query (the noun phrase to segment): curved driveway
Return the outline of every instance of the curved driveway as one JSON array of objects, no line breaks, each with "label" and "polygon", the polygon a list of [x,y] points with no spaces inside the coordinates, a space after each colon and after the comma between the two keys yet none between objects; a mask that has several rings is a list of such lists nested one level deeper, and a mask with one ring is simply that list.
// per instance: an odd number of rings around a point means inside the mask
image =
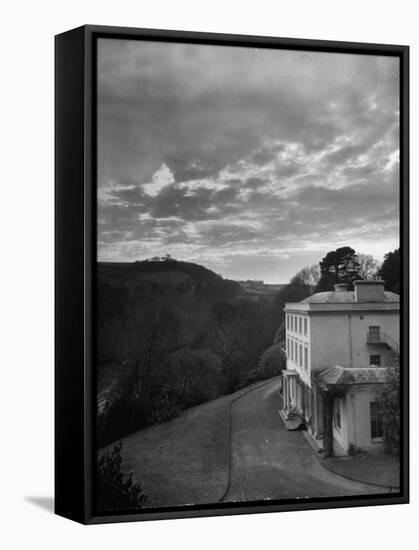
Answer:
[{"label": "curved driveway", "polygon": [[148,498],[146,507],[273,499],[344,496],[386,492],[386,489],[351,481],[334,474],[323,467],[300,432],[287,431],[278,413],[280,400],[277,389],[279,379],[274,379],[190,409],[175,419],[132,434],[124,439],[122,451],[124,473],[133,473],[135,479],[140,482]]},{"label": "curved driveway", "polygon": [[323,467],[300,432],[296,431],[288,431],[278,413],[281,404],[277,389],[278,380],[271,383],[260,386],[246,393],[231,404],[231,455],[229,484],[226,492],[222,499],[222,502],[315,497],[329,497],[386,493],[386,489],[351,481],[334,474]]}]

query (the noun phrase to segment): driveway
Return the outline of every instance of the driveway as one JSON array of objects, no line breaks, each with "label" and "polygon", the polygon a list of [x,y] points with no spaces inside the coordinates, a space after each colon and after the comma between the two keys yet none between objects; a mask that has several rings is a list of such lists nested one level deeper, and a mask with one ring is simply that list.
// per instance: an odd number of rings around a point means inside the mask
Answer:
[{"label": "driveway", "polygon": [[387,490],[345,479],[325,469],[319,462],[301,433],[287,431],[278,413],[280,400],[277,389],[279,380],[275,379],[190,409],[175,419],[133,434],[123,439],[122,458],[122,468],[126,474],[133,473],[135,479],[140,482],[148,498],[146,507],[154,507],[252,500],[343,496],[381,493]]},{"label": "driveway", "polygon": [[277,390],[278,382],[273,381],[248,392],[231,404],[231,458],[229,484],[226,493],[222,498],[223,502],[276,499],[315,497],[329,497],[374,494],[388,491],[385,489],[347,480],[325,469],[318,460],[300,432],[287,430],[278,413],[281,403]]}]

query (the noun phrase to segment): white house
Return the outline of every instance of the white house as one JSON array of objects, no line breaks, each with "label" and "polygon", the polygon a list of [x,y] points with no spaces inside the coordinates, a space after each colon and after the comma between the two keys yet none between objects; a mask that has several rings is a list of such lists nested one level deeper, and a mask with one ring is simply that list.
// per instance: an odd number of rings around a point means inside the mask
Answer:
[{"label": "white house", "polygon": [[335,285],[334,291],[317,293],[297,303],[287,303],[285,307],[287,368],[283,373],[283,393],[284,401],[282,415],[287,421],[298,416],[304,420],[310,434],[327,455],[343,455],[361,450],[370,451],[382,449],[383,425],[376,397],[386,380],[386,367],[392,364],[399,349],[399,295],[385,291],[383,281],[369,281],[354,281],[354,291],[348,291],[346,283]]}]

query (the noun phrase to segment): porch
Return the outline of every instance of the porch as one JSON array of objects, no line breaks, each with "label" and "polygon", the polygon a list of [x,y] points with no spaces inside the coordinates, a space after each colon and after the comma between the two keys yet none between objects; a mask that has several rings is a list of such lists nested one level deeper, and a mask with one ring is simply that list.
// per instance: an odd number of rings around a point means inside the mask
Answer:
[{"label": "porch", "polygon": [[320,373],[312,380],[313,390],[320,398],[323,410],[322,421],[323,426],[322,433],[323,449],[325,457],[353,455],[364,452],[373,453],[382,452],[382,418],[377,399],[382,386],[386,381],[386,369],[377,367],[353,368],[344,368],[337,365]]},{"label": "porch", "polygon": [[297,371],[288,369],[283,371],[283,407],[280,413],[286,425],[287,429],[294,430],[299,428],[310,420],[311,416],[311,395],[310,388],[301,380]]}]

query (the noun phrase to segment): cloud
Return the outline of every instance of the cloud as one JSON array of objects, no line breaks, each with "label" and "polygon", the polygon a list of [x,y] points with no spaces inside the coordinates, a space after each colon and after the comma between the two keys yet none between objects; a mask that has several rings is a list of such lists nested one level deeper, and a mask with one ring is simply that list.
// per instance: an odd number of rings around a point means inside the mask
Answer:
[{"label": "cloud", "polygon": [[351,159],[355,159],[361,154],[365,153],[365,146],[358,144],[350,144],[338,148],[326,154],[323,160],[329,164],[334,165],[344,163]]},{"label": "cloud", "polygon": [[99,259],[129,260],[168,252],[183,259],[197,260],[228,276],[249,278],[253,272],[269,280],[284,281],[302,266],[342,243],[380,255],[398,245],[398,139],[399,117],[397,60],[390,57],[284,51],[104,39],[99,42],[98,79],[98,115]]}]

